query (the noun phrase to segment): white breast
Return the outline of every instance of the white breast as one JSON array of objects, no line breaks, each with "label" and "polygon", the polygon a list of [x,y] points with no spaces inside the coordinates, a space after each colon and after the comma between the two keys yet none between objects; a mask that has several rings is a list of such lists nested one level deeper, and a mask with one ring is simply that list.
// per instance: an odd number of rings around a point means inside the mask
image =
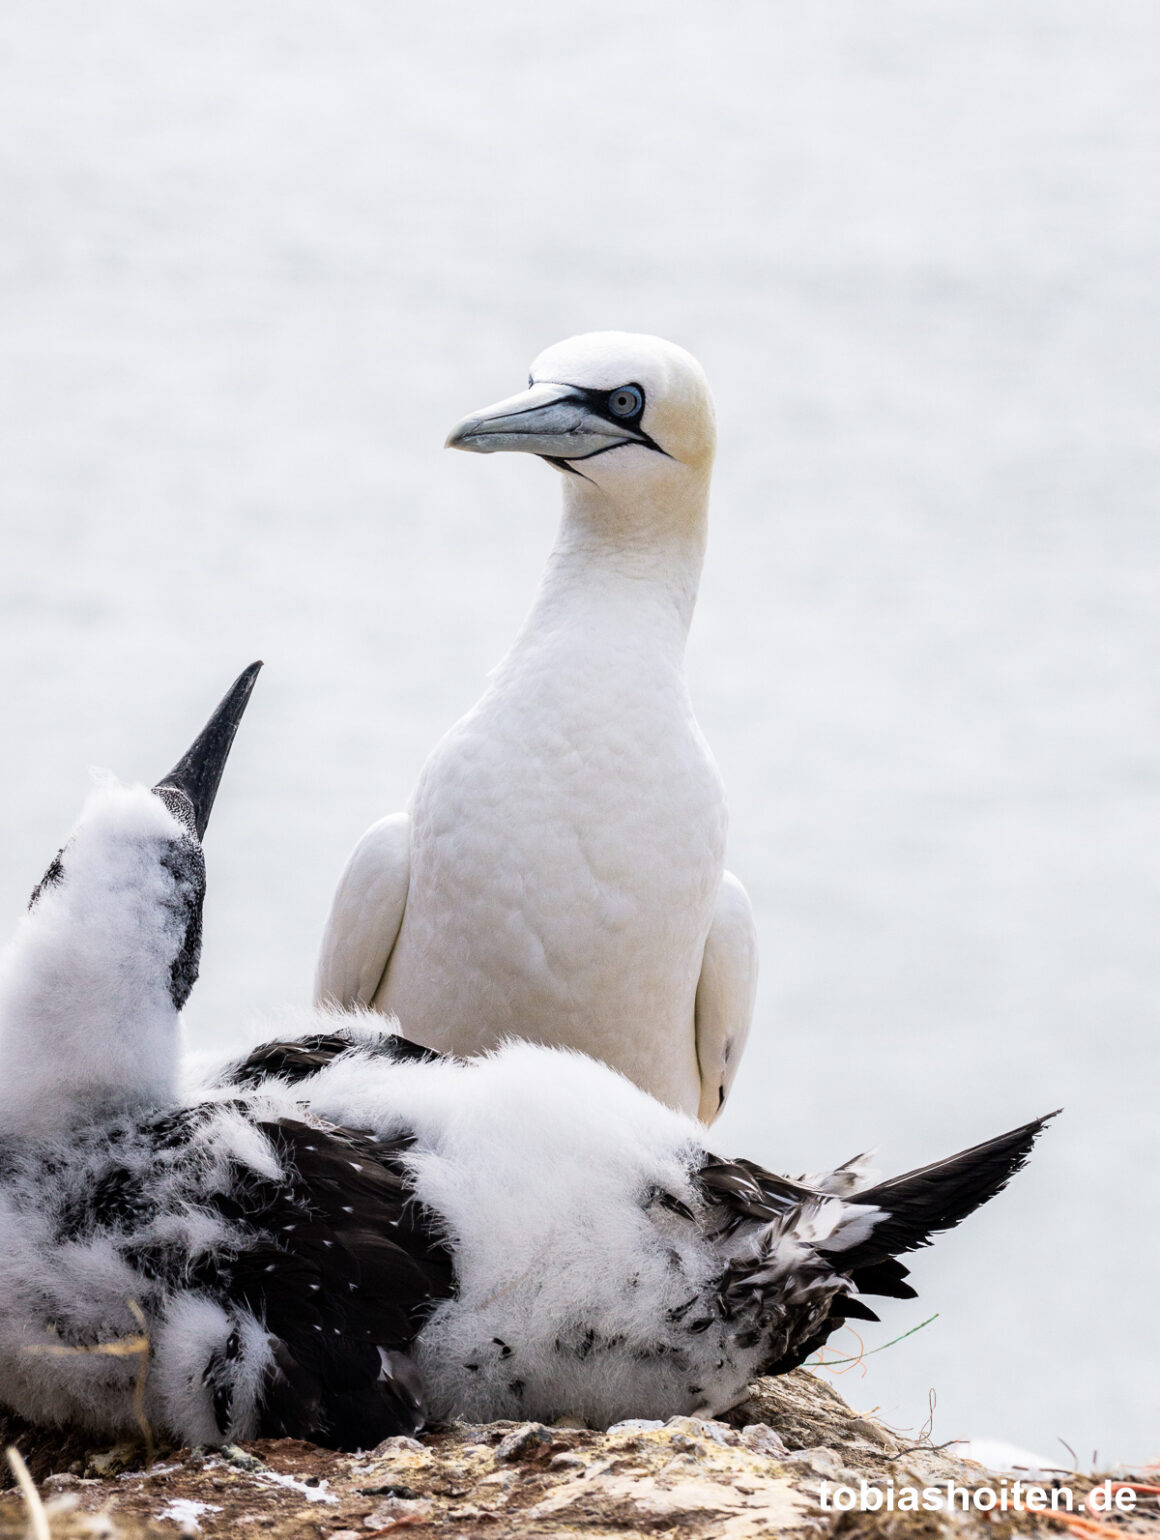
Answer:
[{"label": "white breast", "polygon": [[414,798],[411,882],[402,929],[375,1006],[397,1014],[409,1035],[451,1052],[477,1053],[509,1035],[578,1048],[601,1057],[667,1103],[696,1113],[699,1089],[694,1040],[694,998],[704,944],[723,867],[726,818],[720,778],[690,708],[681,667],[681,645],[668,609],[611,586],[590,602],[570,605],[566,621],[522,639],[479,704],[444,738],[427,763]]}]

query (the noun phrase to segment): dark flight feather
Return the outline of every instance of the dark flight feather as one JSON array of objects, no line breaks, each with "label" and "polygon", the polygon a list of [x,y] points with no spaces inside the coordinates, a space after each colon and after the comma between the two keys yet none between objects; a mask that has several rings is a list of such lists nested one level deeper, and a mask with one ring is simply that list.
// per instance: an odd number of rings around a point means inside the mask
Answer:
[{"label": "dark flight feather", "polygon": [[435,1051],[384,1030],[376,1042],[339,1028],[333,1032],[265,1043],[256,1048],[245,1058],[226,1067],[217,1078],[217,1085],[255,1089],[268,1079],[277,1078],[289,1084],[296,1084],[319,1072],[340,1057],[356,1049],[365,1055],[394,1062],[432,1062],[444,1057]]},{"label": "dark flight feather", "polygon": [[[389,1436],[416,1432],[425,1419],[419,1380],[407,1356],[430,1311],[454,1291],[453,1259],[434,1220],[415,1200],[406,1165],[410,1138],[384,1140],[349,1128],[317,1127],[292,1117],[267,1117],[241,1100],[210,1102],[141,1120],[128,1117],[77,1133],[58,1150],[5,1148],[5,1176],[14,1205],[45,1211],[56,1246],[111,1245],[140,1281],[132,1293],[152,1316],[177,1297],[200,1297],[222,1309],[234,1329],[206,1354],[200,1371],[221,1439],[232,1438],[238,1386],[254,1380],[245,1363],[242,1323],[248,1311],[266,1331],[275,1362],[257,1396],[257,1437],[296,1437],[339,1448],[369,1448]],[[276,1175],[217,1153],[222,1114],[241,1116],[267,1141],[279,1163]],[[58,1323],[65,1341],[87,1341],[83,1313]],[[200,1241],[191,1247],[184,1222],[199,1214],[212,1223],[194,1222]]]},{"label": "dark flight feather", "polygon": [[877,1222],[869,1238],[849,1250],[827,1253],[841,1271],[851,1274],[931,1243],[934,1234],[953,1227],[1002,1190],[1027,1161],[1038,1137],[1056,1111],[938,1162],[914,1170],[853,1195],[851,1203],[881,1208],[887,1217]]},{"label": "dark flight feather", "polygon": [[916,1297],[898,1255],[926,1245],[938,1231],[953,1227],[1004,1188],[1013,1175],[1021,1169],[1052,1113],[969,1149],[840,1200],[763,1170],[752,1162],[709,1160],[694,1174],[708,1208],[707,1222],[724,1238],[756,1222],[770,1225],[775,1249],[779,1232],[790,1230],[810,1203],[841,1202],[849,1211],[868,1206],[882,1211],[866,1238],[846,1248],[799,1244],[790,1288],[783,1268],[771,1264],[771,1250],[762,1248],[729,1264],[718,1283],[718,1310],[742,1327],[751,1317],[758,1328],[778,1321],[769,1338],[770,1355],[761,1372],[777,1375],[798,1367],[847,1320],[878,1321],[878,1316],[860,1296],[866,1294],[903,1299]]},{"label": "dark flight feather", "polygon": [[321,1129],[284,1119],[255,1125],[271,1140],[286,1173],[279,1182],[253,1182],[233,1194],[241,1219],[255,1231],[254,1243],[219,1265],[220,1290],[258,1315],[279,1342],[278,1370],[262,1411],[261,1436],[297,1437],[343,1448],[367,1448],[394,1434],[415,1432],[424,1416],[416,1377],[407,1375],[398,1356],[412,1344],[430,1308],[453,1291],[452,1258],[432,1227],[415,1221],[413,1197],[401,1163],[411,1140],[382,1141],[350,1130]]}]

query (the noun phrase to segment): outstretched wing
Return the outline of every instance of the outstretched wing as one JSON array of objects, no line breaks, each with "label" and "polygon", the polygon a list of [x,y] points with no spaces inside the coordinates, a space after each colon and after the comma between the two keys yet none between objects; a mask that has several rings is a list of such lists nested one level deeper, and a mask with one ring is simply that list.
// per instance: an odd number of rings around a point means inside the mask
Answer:
[{"label": "outstretched wing", "polygon": [[381,982],[402,923],[410,877],[410,816],[405,812],[389,816],[372,825],[357,844],[340,879],[322,939],[315,980],[315,1000],[318,1004],[369,1007]]},{"label": "outstretched wing", "polygon": [[703,958],[695,1002],[695,1039],[701,1086],[698,1117],[709,1124],[719,1115],[733,1082],[749,1030],[755,999],[758,967],[756,938],[751,906],[744,888],[731,873],[724,874]]}]

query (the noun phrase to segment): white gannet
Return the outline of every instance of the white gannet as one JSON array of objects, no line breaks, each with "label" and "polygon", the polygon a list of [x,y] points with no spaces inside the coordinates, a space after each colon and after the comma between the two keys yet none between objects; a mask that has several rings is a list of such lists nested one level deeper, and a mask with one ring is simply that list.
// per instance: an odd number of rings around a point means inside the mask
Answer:
[{"label": "white gannet", "polygon": [[898,1255],[923,1245],[999,1191],[1027,1158],[1043,1118],[935,1165],[858,1191],[850,1162],[810,1186],[710,1152],[703,1124],[658,1102],[608,1067],[571,1051],[518,1042],[467,1062],[443,1057],[391,1034],[367,1013],[311,1012],[312,1033],[265,1044],[192,1093],[174,1090],[177,1014],[196,977],[204,880],[200,835],[254,671],[246,671],[192,750],[158,788],[100,789],[50,871],[3,962],[0,1010],[0,1402],[31,1420],[122,1436],[144,1416],[155,1431],[191,1444],[285,1435],[355,1449],[421,1427],[424,1417],[553,1417],[578,1412],[592,1423],[728,1408],[754,1374],[794,1368],[845,1319],[875,1319],[863,1295],[911,1296]]},{"label": "white gannet", "polygon": [[685,350],[652,336],[597,332],[559,343],[534,361],[527,391],[470,416],[453,429],[448,445],[478,452],[517,450],[539,455],[563,470],[563,520],[531,613],[480,701],[439,743],[423,768],[409,811],[375,823],[357,846],[340,881],[322,942],[316,980],[318,1002],[366,1006],[397,1016],[409,1038],[452,1053],[474,1055],[511,1036],[580,1050],[603,1060],[668,1105],[711,1122],[725,1102],[749,1028],[756,983],[756,948],[750,904],[740,883],[724,870],[726,806],[719,774],[692,712],[682,663],[705,547],[716,419],[703,370]]}]

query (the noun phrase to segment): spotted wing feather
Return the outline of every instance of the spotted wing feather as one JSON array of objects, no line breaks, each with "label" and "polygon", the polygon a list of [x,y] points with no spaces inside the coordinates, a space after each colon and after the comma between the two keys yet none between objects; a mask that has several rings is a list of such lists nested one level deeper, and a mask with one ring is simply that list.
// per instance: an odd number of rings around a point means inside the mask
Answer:
[{"label": "spotted wing feather", "polygon": [[304,1438],[342,1448],[366,1448],[391,1435],[413,1433],[423,1422],[423,1406],[418,1378],[404,1357],[430,1308],[452,1291],[452,1267],[449,1253],[415,1205],[402,1161],[410,1140],[381,1143],[368,1135],[283,1120],[258,1125],[281,1158],[284,1176],[278,1182],[253,1182],[231,1197],[232,1217],[253,1228],[254,1242],[218,1265],[218,1290],[262,1318],[275,1341],[276,1371],[267,1387],[261,1414],[261,1435]]}]

